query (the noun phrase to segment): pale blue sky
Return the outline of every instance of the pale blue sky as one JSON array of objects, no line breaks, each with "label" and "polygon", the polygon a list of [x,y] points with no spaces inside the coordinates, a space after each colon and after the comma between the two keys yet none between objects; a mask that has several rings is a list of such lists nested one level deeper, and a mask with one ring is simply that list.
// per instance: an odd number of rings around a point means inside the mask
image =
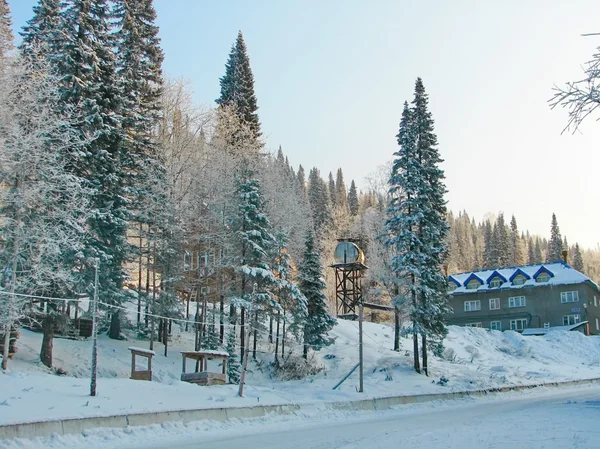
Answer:
[{"label": "pale blue sky", "polygon": [[[600,240],[598,233],[600,188],[600,125],[590,118],[579,135],[560,134],[567,119],[566,110],[550,111],[547,104],[553,84],[580,78],[580,65],[591,57],[600,37],[580,37],[581,33],[600,32],[600,4],[597,0],[425,1],[362,0],[295,1],[155,0],[166,58],[164,71],[170,76],[188,78],[200,104],[213,105],[230,48],[239,29],[244,33],[255,77],[260,117],[268,147],[274,150],[281,144],[294,166],[319,167],[324,176],[341,166],[347,179],[364,186],[364,176],[392,157],[403,100],[410,100],[417,75],[423,78],[430,100],[447,178],[449,209],[465,209],[478,220],[486,213],[502,210],[507,215],[516,214],[520,228],[548,236],[551,214],[556,212],[561,230],[571,241],[594,247]],[[9,0],[18,28],[31,16],[31,9],[37,0]]]}]

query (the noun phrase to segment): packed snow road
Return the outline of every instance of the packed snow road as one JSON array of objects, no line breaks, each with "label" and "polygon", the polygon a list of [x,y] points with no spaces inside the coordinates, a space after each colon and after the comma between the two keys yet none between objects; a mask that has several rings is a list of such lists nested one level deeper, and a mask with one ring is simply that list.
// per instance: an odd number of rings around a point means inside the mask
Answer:
[{"label": "packed snow road", "polygon": [[520,394],[499,395],[493,398],[453,401],[402,407],[384,412],[356,414],[351,417],[322,417],[323,423],[308,423],[300,418],[281,423],[278,430],[268,425],[266,429],[259,425],[249,428],[247,433],[229,436],[225,433],[215,437],[209,435],[183,443],[159,445],[152,449],[376,449],[425,447],[450,449],[491,448],[534,449],[598,449],[600,445],[600,387],[579,388],[539,391]]}]

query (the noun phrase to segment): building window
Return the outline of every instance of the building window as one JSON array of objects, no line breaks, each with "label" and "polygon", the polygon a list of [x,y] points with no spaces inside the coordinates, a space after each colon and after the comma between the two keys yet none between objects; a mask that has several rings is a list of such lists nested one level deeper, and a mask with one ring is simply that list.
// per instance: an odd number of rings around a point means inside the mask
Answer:
[{"label": "building window", "polygon": [[496,330],[501,331],[502,329],[501,321],[491,321],[490,324],[490,329],[492,330]]},{"label": "building window", "polygon": [[481,301],[479,300],[473,300],[469,301],[465,301],[464,304],[464,310],[465,312],[476,311],[480,311],[481,309]]},{"label": "building window", "polygon": [[465,327],[471,327],[482,328],[482,324],[481,322],[478,322],[474,323],[469,323],[465,324]]},{"label": "building window", "polygon": [[500,308],[500,299],[498,298],[491,298],[489,301],[489,309],[492,310],[499,310]]},{"label": "building window", "polygon": [[526,301],[525,296],[518,296],[516,297],[510,297],[509,300],[509,308],[518,307],[525,307],[526,305]]},{"label": "building window", "polygon": [[567,292],[561,292],[561,303],[566,303],[577,302],[579,301],[578,292],[576,291],[571,291]]},{"label": "building window", "polygon": [[548,273],[544,272],[543,272],[539,274],[536,279],[536,282],[540,283],[544,283],[549,281],[550,280],[550,276]]},{"label": "building window", "polygon": [[570,314],[572,315],[567,315],[563,316],[563,325],[567,326],[570,325],[578,324],[580,321],[580,315],[578,314]]},{"label": "building window", "polygon": [[497,288],[501,286],[504,282],[501,278],[496,277],[492,279],[490,283],[490,288]]},{"label": "building window", "polygon": [[521,275],[518,275],[513,279],[512,284],[515,285],[521,285],[525,283],[526,279],[525,277]]},{"label": "building window", "polygon": [[527,326],[527,319],[516,319],[514,320],[510,320],[510,326],[511,330],[517,331],[521,331],[525,329]]},{"label": "building window", "polygon": [[471,289],[470,290],[474,289],[478,289],[480,285],[481,285],[479,281],[475,279],[472,279],[467,285],[467,289]]}]

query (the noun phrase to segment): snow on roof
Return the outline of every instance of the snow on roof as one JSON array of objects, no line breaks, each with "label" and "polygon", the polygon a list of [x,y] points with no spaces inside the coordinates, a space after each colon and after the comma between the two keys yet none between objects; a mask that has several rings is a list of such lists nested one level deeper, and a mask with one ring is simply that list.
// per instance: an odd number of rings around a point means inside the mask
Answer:
[{"label": "snow on roof", "polygon": [[133,347],[133,346],[128,348],[129,350],[145,354],[152,355],[153,355],[154,357],[155,353],[153,350],[143,349],[145,348]]},{"label": "snow on roof", "polygon": [[[552,285],[563,285],[589,283],[600,292],[600,287],[589,278],[562,261],[553,263],[528,265],[523,266],[502,268],[454,274],[448,278],[456,284],[461,284],[450,293],[453,294],[474,293],[482,291],[504,289],[514,289],[519,288]],[[499,287],[491,288],[489,284],[493,274],[497,274],[508,280]],[[486,280],[478,289],[466,289],[468,281],[475,278]],[[546,282],[536,283],[536,276],[542,272],[547,272],[552,277]],[[517,273],[522,273],[527,279],[523,284],[517,285],[511,283]]]},{"label": "snow on roof", "polygon": [[556,326],[545,328],[530,328],[522,330],[522,335],[544,335],[551,331],[572,331],[582,326],[586,325],[589,321],[584,321],[582,322],[565,326]]}]

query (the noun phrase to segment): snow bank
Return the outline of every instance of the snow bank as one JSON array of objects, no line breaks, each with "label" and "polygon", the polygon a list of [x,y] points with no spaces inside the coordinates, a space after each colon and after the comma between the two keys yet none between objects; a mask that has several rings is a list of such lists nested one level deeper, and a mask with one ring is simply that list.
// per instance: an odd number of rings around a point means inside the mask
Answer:
[{"label": "snow bank", "polygon": [[[174,334],[167,357],[161,344],[155,344],[156,355],[153,359],[153,382],[130,380],[131,356],[128,348],[148,346],[144,341],[115,341],[103,336],[99,339],[99,366],[98,397],[89,397],[89,380],[91,361],[91,342],[56,338],[54,348],[54,365],[66,371],[68,376],[56,376],[38,361],[42,335],[23,330],[18,343],[19,351],[9,365],[10,373],[0,374],[0,424],[142,412],[266,404],[300,403],[343,400],[397,395],[455,391],[519,384],[529,384],[600,377],[600,337],[587,337],[577,332],[554,331],[540,337],[524,337],[512,331],[501,332],[475,328],[451,327],[447,340],[445,356],[448,360],[430,356],[430,378],[415,373],[412,367],[412,340],[403,337],[399,353],[392,351],[393,328],[385,324],[364,323],[365,394],[358,393],[358,371],[353,374],[336,392],[331,389],[358,361],[358,323],[341,320],[331,334],[335,343],[316,354],[317,362],[325,366],[323,371],[304,380],[283,382],[274,379],[270,364],[272,360],[272,345],[262,343],[258,362],[251,362],[244,399],[237,396],[237,387],[232,385],[203,387],[181,382],[181,351],[193,350],[193,334],[182,332]],[[212,360],[208,366],[220,373],[220,361]],[[436,383],[442,376],[449,379],[445,386]]]}]

